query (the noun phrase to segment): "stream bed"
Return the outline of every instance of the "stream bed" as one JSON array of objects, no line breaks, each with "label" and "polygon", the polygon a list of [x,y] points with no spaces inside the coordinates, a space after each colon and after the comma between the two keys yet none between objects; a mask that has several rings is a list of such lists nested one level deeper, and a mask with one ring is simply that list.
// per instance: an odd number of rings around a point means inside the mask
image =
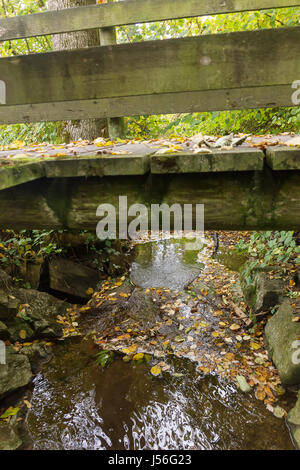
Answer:
[{"label": "stream bed", "polygon": [[103,370],[95,364],[95,353],[90,343],[86,341],[77,341],[56,347],[55,357],[35,379],[33,395],[31,401],[32,407],[27,419],[27,424],[35,449],[111,449],[116,450],[165,449],[294,449],[285,423],[268,412],[263,404],[254,398],[239,391],[231,384],[221,381],[215,376],[200,377],[191,361],[177,359],[172,361],[172,369],[183,376],[177,378],[168,373],[162,378],[154,378],[149,373],[149,366],[142,364],[138,365],[126,364],[120,359],[116,359],[111,366]]},{"label": "stream bed", "polygon": [[[95,347],[91,339],[76,337],[54,346],[54,358],[42,368],[41,372],[35,377],[31,405],[26,422],[34,449],[96,449],[129,450],[152,449],[164,450],[221,449],[294,449],[285,420],[277,418],[267,410],[263,402],[257,400],[253,393],[245,394],[238,390],[235,384],[230,383],[214,374],[202,375],[196,369],[196,365],[187,359],[177,358],[171,355],[167,359],[170,369],[160,377],[151,377],[149,363],[136,364],[132,362],[125,363],[119,354],[108,368],[102,369],[95,363]],[[144,245],[144,249],[138,248],[136,258],[132,265],[131,278],[140,287],[157,287],[164,285],[171,289],[179,289],[196,277],[204,265],[199,258],[185,252],[182,243],[168,240]]]}]

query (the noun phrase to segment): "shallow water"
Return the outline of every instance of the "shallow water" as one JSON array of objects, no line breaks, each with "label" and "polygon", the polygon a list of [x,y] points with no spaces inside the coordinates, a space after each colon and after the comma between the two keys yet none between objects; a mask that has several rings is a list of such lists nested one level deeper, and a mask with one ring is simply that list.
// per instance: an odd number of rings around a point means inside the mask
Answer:
[{"label": "shallow water", "polygon": [[116,359],[109,368],[102,370],[95,363],[94,352],[89,342],[75,342],[56,347],[54,358],[35,379],[33,396],[31,400],[32,407],[27,419],[27,425],[36,449],[131,449],[289,449],[293,448],[288,431],[283,421],[276,418],[268,412],[263,404],[251,396],[243,394],[230,384],[219,381],[217,377],[200,375],[196,372],[193,364],[185,360],[172,360],[172,370],[185,374],[178,379],[165,372],[163,378],[153,378],[149,372],[151,364],[127,365],[120,359]]},{"label": "shallow water", "polygon": [[131,267],[130,279],[137,285],[144,288],[155,287],[164,287],[175,290],[181,290],[188,284],[194,280],[201,271],[204,266],[202,262],[198,251],[187,249],[186,245],[189,241],[185,239],[178,240],[174,239],[166,239],[158,242],[151,242],[136,245],[134,249],[134,260]]},{"label": "shallow water", "polygon": [[[195,365],[187,360],[170,358],[171,372],[164,372],[162,378],[151,377],[150,368],[157,362],[137,365],[123,362],[118,356],[109,368],[102,370],[95,363],[95,349],[91,342],[77,338],[55,346],[54,359],[43,367],[42,372],[36,376],[30,410],[27,419],[27,426],[35,449],[128,449],[132,450],[147,449],[294,449],[284,420],[276,419],[252,394],[242,394],[235,386],[211,375],[204,376],[195,370]],[[179,290],[198,275],[203,266],[197,252],[185,250],[184,241],[164,240],[159,242],[137,245],[131,272],[131,278],[135,284],[144,287],[166,287]],[[174,372],[184,374],[180,377],[171,376]],[[97,324],[97,317],[93,321]]]}]

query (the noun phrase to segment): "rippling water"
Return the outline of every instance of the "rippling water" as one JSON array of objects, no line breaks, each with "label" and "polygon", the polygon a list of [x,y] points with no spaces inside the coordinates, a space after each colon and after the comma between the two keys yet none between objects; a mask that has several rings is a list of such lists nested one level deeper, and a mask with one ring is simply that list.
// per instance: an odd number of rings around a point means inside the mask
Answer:
[{"label": "rippling water", "polygon": [[155,242],[142,243],[135,246],[134,251],[134,261],[132,264],[130,277],[136,285],[146,288],[153,287],[164,287],[175,290],[180,290],[195,279],[202,269],[204,265],[201,261],[201,251],[188,249],[186,247],[187,239],[174,239],[170,238]]},{"label": "rippling water", "polygon": [[184,377],[176,378],[165,372],[164,378],[154,378],[149,374],[150,364],[135,365],[127,364],[117,358],[108,369],[102,370],[96,365],[92,345],[85,341],[79,341],[56,347],[56,356],[36,378],[32,401],[32,407],[27,419],[28,428],[33,440],[35,449],[160,449],[293,449],[288,431],[283,421],[276,418],[266,410],[263,404],[250,395],[244,395],[230,384],[221,382],[215,377],[210,376],[202,377],[190,362],[176,359],[171,362],[171,370],[182,373]]}]

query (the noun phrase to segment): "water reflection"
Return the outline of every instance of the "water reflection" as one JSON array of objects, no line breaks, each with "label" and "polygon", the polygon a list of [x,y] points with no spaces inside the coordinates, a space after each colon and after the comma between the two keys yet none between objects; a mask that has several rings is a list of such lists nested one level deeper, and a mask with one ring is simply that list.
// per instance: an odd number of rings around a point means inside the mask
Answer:
[{"label": "water reflection", "polygon": [[166,239],[158,242],[149,242],[136,245],[134,249],[134,261],[131,267],[131,279],[137,285],[144,288],[157,287],[165,287],[175,290],[181,290],[188,284],[197,277],[204,265],[201,262],[201,252],[198,250],[187,250],[185,245],[187,241],[186,239]]},{"label": "water reflection", "polygon": [[277,419],[266,410],[263,404],[252,398],[237,391],[234,386],[221,382],[215,377],[201,377],[190,362],[177,360],[172,362],[172,369],[185,375],[179,379],[166,373],[162,379],[154,378],[149,374],[149,365],[132,366],[117,358],[110,368],[103,371],[95,365],[93,352],[87,342],[78,343],[59,346],[54,360],[44,368],[43,372],[36,377],[31,409],[27,419],[29,430],[34,442],[35,449],[159,449],[291,449],[292,445],[283,421]]}]

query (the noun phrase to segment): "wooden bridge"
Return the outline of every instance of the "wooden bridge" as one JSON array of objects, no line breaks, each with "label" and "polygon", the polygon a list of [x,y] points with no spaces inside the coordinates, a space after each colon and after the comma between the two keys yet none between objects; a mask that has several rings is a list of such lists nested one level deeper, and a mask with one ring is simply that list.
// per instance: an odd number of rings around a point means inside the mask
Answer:
[{"label": "wooden bridge", "polygon": [[[197,16],[264,9],[299,6],[299,0],[142,0],[127,1],[0,19],[0,41],[97,28],[102,30],[102,45],[85,49],[0,58],[0,120],[2,124],[28,122],[127,116],[132,115],[207,111],[300,105],[295,98],[295,84],[300,78],[300,27],[278,28],[129,44],[114,44],[113,27],[121,25]],[[193,155],[185,149],[178,155],[153,156],[153,149],[138,147],[131,155],[98,155],[94,147],[88,156],[81,152],[65,158],[23,157],[22,161],[7,162],[7,154],[0,155],[0,226],[10,228],[58,227],[95,228],[96,220],[95,209],[102,202],[114,202],[117,195],[127,194],[132,202],[205,203],[206,228],[241,229],[300,229],[299,212],[300,207],[299,172],[300,148],[295,148],[226,150],[200,155]]]}]

